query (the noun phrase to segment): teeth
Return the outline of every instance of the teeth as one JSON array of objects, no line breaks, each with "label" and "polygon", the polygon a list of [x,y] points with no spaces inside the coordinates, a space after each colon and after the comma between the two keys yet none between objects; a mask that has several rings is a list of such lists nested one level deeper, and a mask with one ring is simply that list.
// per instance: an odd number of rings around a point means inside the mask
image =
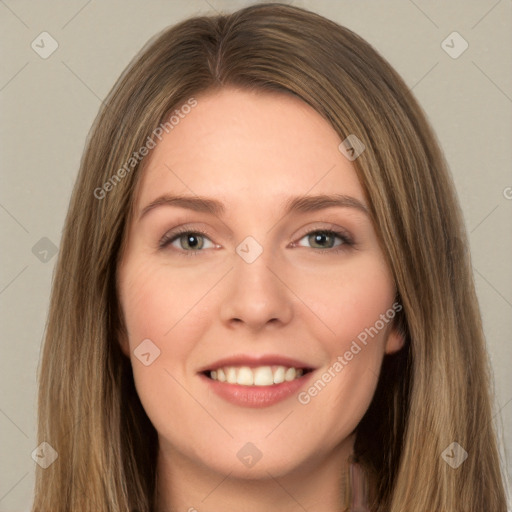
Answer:
[{"label": "teeth", "polygon": [[274,384],[278,384],[284,382],[285,380],[285,368],[281,366],[279,366],[276,370],[273,375],[273,378]]},{"label": "teeth", "polygon": [[210,372],[210,377],[216,381],[249,386],[267,386],[295,380],[303,375],[303,370],[291,367],[277,366],[264,366],[253,368],[243,366],[241,367],[229,367],[219,368]]},{"label": "teeth", "polygon": [[[254,376],[253,372],[250,368],[246,367],[241,367],[238,371],[238,375],[236,381],[237,384],[244,385],[253,385],[254,381]],[[236,372],[236,368],[232,368],[233,371]]]},{"label": "teeth", "polygon": [[285,373],[285,379],[286,381],[290,381],[294,380],[296,376],[296,372],[295,368],[288,368]]},{"label": "teeth", "polygon": [[262,366],[264,367],[259,367],[254,370],[254,385],[259,386],[265,386],[274,384],[274,378],[272,370],[270,366]]},{"label": "teeth", "polygon": [[225,373],[227,382],[233,384],[237,383],[237,380],[236,369],[232,367],[230,367],[226,369]]}]

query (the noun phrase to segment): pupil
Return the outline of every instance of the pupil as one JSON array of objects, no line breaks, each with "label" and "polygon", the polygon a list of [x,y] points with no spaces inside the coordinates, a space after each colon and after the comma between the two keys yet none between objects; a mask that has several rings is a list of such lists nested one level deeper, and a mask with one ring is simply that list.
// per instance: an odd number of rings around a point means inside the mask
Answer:
[{"label": "pupil", "polygon": [[[188,238],[188,244],[193,247],[195,247],[197,245],[197,237],[194,235],[190,235],[186,238]],[[193,240],[196,240],[195,244],[193,241]]]},{"label": "pupil", "polygon": [[316,237],[316,243],[322,244],[322,242],[325,243],[325,240],[324,240],[327,235],[325,234],[317,234]]}]

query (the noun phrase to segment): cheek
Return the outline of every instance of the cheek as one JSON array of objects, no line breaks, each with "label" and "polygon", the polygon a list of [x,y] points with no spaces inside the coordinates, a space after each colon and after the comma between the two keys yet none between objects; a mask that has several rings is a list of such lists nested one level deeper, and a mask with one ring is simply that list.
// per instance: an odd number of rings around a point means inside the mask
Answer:
[{"label": "cheek", "polygon": [[[165,432],[167,437],[176,441],[191,433],[195,427],[189,422],[185,428],[181,422],[174,421],[175,415],[168,416],[171,411],[189,411],[194,404],[190,397],[184,390],[190,355],[194,348],[197,325],[191,320],[193,315],[187,314],[200,297],[197,288],[185,286],[186,279],[176,278],[177,274],[163,267],[147,265],[148,258],[141,258],[141,261],[131,261],[120,277],[124,286],[120,288],[121,303],[126,323],[134,381],[137,393],[148,416],[158,432]],[[136,355],[149,353],[149,364],[145,365]],[[144,339],[145,350],[139,350]]]},{"label": "cheek", "polygon": [[[187,327],[187,318],[189,314],[204,293],[204,288],[208,288],[208,280],[195,276],[190,276],[185,272],[172,272],[164,266],[150,265],[146,262],[135,263],[125,270],[126,284],[121,291],[121,302],[129,335],[131,351],[145,338],[149,338],[155,341],[161,349],[172,341],[173,349],[180,350],[180,340],[176,338],[175,333]],[[181,336],[184,346],[186,340]]]},{"label": "cheek", "polygon": [[186,310],[191,298],[187,294],[187,289],[172,281],[163,269],[149,265],[146,258],[144,262],[132,261],[122,277],[126,277],[121,291],[121,303],[128,333],[128,339],[134,379],[137,391],[148,414],[153,422],[159,419],[152,417],[152,411],[157,411],[163,402],[171,406],[180,406],[179,402],[172,404],[177,397],[174,392],[164,396],[164,390],[174,389],[172,376],[180,382],[185,372],[185,366],[192,348],[190,343],[191,335],[187,330],[190,326],[187,322]]},{"label": "cheek", "polygon": [[[120,275],[122,286],[120,290],[121,304],[127,328],[130,353],[135,380],[142,386],[142,380],[148,380],[148,386],[157,384],[151,381],[155,372],[148,372],[147,368],[160,368],[160,373],[167,371],[179,379],[189,374],[195,361],[192,355],[198,349],[196,340],[202,339],[205,330],[211,323],[204,310],[208,302],[205,297],[218,281],[218,275],[214,272],[199,272],[193,269],[172,269],[165,265],[149,264],[151,258],[141,256],[133,259]],[[150,367],[146,367],[135,357],[143,340],[149,340],[156,346],[155,352],[159,354]]]},{"label": "cheek", "polygon": [[[305,275],[300,281],[299,293],[303,300],[313,311],[321,322],[314,322],[318,326],[314,337],[325,342],[330,353],[338,355],[348,350],[353,340],[372,339],[376,349],[383,349],[383,342],[392,318],[389,314],[393,304],[395,289],[391,275],[383,259],[377,254],[360,255],[335,267],[330,266],[328,271]],[[382,319],[387,313],[389,318]],[[373,336],[368,333],[369,328]],[[376,327],[378,334],[374,333]]]}]

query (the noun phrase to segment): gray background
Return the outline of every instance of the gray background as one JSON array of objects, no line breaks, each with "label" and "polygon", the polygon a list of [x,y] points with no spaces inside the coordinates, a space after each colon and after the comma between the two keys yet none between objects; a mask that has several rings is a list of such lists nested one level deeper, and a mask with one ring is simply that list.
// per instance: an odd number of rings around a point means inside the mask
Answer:
[{"label": "gray background", "polygon": [[[4,247],[0,278],[1,321],[0,382],[0,512],[29,510],[32,500],[35,463],[30,456],[36,445],[36,377],[55,261],[65,215],[87,133],[102,101],[123,69],[149,38],[167,26],[194,14],[236,9],[254,3],[250,1],[195,0],[189,1],[53,1],[39,2],[0,0],[0,29],[2,54],[0,76],[2,186],[0,190],[0,230]],[[429,116],[452,170],[470,235],[475,278],[495,377],[496,397],[496,421],[509,451],[512,446],[512,337],[512,143],[512,59],[511,0],[497,0],[434,2],[401,0],[387,1],[318,1],[296,0],[290,3],[311,9],[350,28],[370,42],[401,74]],[[469,48],[456,59],[445,53],[441,43],[455,30],[468,42]],[[32,40],[41,45],[39,34],[46,30],[60,45],[53,54],[44,60],[31,47]],[[447,39],[454,52],[461,48],[459,41]],[[507,456],[509,475],[512,466]]]}]

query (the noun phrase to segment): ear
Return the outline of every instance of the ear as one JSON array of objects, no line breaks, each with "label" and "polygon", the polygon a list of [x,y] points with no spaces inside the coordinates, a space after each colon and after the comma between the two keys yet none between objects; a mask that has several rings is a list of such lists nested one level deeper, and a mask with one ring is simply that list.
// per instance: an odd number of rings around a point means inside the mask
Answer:
[{"label": "ear", "polygon": [[405,343],[405,338],[402,332],[398,329],[395,323],[391,328],[388,335],[385,345],[385,353],[390,354],[394,353],[402,349]]},{"label": "ear", "polygon": [[128,337],[127,333],[123,330],[119,328],[118,330],[117,328],[117,341],[124,355],[128,358],[130,358],[130,349],[129,344]]}]

